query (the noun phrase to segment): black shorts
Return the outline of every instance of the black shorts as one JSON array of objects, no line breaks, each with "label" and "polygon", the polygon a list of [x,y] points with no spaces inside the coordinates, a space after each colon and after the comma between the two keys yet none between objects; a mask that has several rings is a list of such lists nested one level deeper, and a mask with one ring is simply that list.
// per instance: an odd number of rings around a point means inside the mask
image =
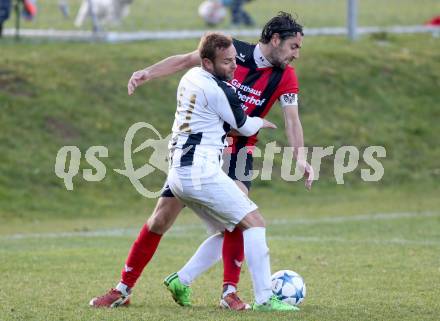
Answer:
[{"label": "black shorts", "polygon": [[240,153],[240,156],[243,155],[239,160],[238,155],[239,154],[236,153],[232,154],[223,154],[223,169],[228,175],[231,179],[240,181],[246,186],[249,192],[251,185],[251,181],[253,166],[253,158],[252,154],[244,153]]},{"label": "black shorts", "polygon": [[[252,154],[245,153],[241,159],[238,159],[238,154],[223,154],[223,169],[228,175],[231,179],[239,181],[244,184],[249,192],[251,187],[251,172],[253,169],[253,158]],[[174,196],[167,183],[165,183],[164,189],[160,197],[174,197]]]},{"label": "black shorts", "polygon": [[175,197],[169,187],[168,183],[166,181],[162,194],[161,192],[161,197]]}]

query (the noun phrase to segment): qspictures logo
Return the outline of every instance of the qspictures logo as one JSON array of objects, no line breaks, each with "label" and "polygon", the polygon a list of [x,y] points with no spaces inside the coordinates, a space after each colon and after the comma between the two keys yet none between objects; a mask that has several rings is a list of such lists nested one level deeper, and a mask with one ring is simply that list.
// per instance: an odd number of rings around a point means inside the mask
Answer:
[{"label": "qspictures logo", "polygon": [[[163,190],[151,191],[142,183],[142,179],[157,172],[168,173],[168,146],[171,136],[163,137],[155,127],[148,123],[142,122],[137,122],[128,129],[123,142],[123,159],[125,169],[112,169],[117,173],[126,177],[138,193],[148,198],[157,198]],[[334,155],[333,175],[337,184],[345,184],[344,176],[358,169],[361,160],[369,167],[360,169],[360,178],[365,182],[378,182],[384,177],[384,168],[379,159],[386,157],[386,149],[382,146],[370,146],[365,148],[362,153],[356,146],[343,146],[336,149],[333,145],[325,147],[302,148],[299,152],[303,153],[310,163],[314,171],[314,180],[319,180],[322,158]],[[297,181],[303,178],[304,172],[293,159],[294,151],[293,147],[283,147],[277,146],[276,142],[268,142],[263,149],[255,147],[252,154],[254,158],[262,158],[262,169],[246,172],[246,162],[248,149],[244,148],[238,152],[235,166],[235,175],[238,180],[245,181],[251,181],[259,178],[263,180],[271,180],[273,176],[275,155],[281,156],[281,178],[286,181]],[[79,174],[82,154],[78,146],[63,146],[58,151],[55,161],[55,175],[63,180],[66,189],[70,191],[74,190],[73,178]],[[82,173],[84,180],[91,182],[98,182],[104,179],[108,169],[100,159],[109,157],[109,149],[104,146],[90,146],[84,154],[85,161],[93,168],[83,168]],[[148,148],[153,150],[147,162],[138,168],[134,168],[133,155]],[[141,130],[150,132],[148,138],[141,144],[133,149],[132,147],[135,136]],[[224,156],[223,170],[228,172],[231,158]],[[203,174],[194,170],[193,182],[198,182]],[[192,148],[183,149],[182,155],[191,150]]]},{"label": "qspictures logo", "polygon": [[[142,195],[148,198],[156,198],[161,194],[161,190],[157,191],[151,191],[141,183],[142,179],[158,170],[164,173],[168,173],[168,143],[170,135],[164,138],[161,135],[152,125],[143,122],[139,122],[132,125],[128,130],[125,137],[123,145],[124,153],[124,169],[112,169],[117,173],[127,177],[134,188]],[[82,155],[80,149],[76,146],[64,146],[57,153],[55,164],[55,174],[60,178],[64,180],[64,184],[67,190],[74,190],[73,179],[79,172],[79,166]],[[87,150],[84,156],[87,163],[94,168],[95,173],[90,169],[83,169],[83,177],[86,181],[93,182],[98,182],[103,180],[107,172],[107,168],[99,158],[107,158],[109,154],[108,148],[104,146],[91,146]],[[132,155],[150,147],[153,151],[147,163],[138,168],[134,169],[133,159]],[[152,132],[152,138],[148,138],[140,145],[134,149],[132,147],[136,133],[142,129],[146,129]]]}]

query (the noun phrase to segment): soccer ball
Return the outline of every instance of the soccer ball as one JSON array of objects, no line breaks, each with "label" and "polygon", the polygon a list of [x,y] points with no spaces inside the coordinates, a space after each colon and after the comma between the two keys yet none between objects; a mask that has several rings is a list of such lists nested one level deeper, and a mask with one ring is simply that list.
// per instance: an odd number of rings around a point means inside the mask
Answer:
[{"label": "soccer ball", "polygon": [[220,23],[225,19],[227,12],[226,13],[226,8],[220,2],[213,0],[208,0],[201,3],[198,9],[199,16],[209,25],[216,25]]},{"label": "soccer ball", "polygon": [[306,294],[306,286],[303,279],[300,275],[293,271],[287,270],[282,270],[273,274],[271,278],[272,280],[272,290],[275,295],[282,301],[291,305],[298,305],[302,303],[305,298]]}]

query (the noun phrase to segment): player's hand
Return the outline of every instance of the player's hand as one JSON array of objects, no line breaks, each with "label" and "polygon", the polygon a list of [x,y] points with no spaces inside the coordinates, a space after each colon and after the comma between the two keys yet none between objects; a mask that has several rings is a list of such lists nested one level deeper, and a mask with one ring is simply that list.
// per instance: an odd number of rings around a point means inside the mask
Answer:
[{"label": "player's hand", "polygon": [[298,166],[300,170],[304,172],[305,184],[306,189],[311,190],[312,185],[314,178],[314,172],[313,168],[308,162],[304,161],[298,161],[297,167]]},{"label": "player's hand", "polygon": [[140,70],[135,72],[134,72],[129,80],[127,87],[128,89],[128,95],[132,95],[137,87],[138,87],[149,80],[150,79],[148,70]]},{"label": "player's hand", "polygon": [[263,118],[263,126],[260,128],[265,128],[276,129],[277,127],[276,125],[269,121]]}]

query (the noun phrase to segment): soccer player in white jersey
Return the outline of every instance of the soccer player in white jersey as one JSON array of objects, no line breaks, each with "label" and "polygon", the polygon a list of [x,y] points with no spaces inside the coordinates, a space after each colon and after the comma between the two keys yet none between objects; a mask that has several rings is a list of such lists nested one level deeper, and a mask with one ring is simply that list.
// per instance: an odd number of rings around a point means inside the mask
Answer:
[{"label": "soccer player in white jersey", "polygon": [[245,256],[251,274],[255,297],[254,310],[263,311],[294,311],[298,309],[281,301],[272,293],[269,254],[266,241],[264,220],[257,207],[248,197],[221,168],[221,160],[226,134],[232,128],[246,136],[252,136],[262,128],[277,128],[272,123],[259,117],[250,117],[242,110],[240,101],[233,87],[226,82],[231,79],[236,68],[236,51],[232,43],[232,38],[216,33],[211,33],[202,38],[199,47],[202,66],[191,69],[182,78],[179,85],[176,117],[173,126],[173,135],[170,144],[170,169],[167,180],[172,193],[202,218],[212,231],[232,230],[237,227],[243,230]]}]

